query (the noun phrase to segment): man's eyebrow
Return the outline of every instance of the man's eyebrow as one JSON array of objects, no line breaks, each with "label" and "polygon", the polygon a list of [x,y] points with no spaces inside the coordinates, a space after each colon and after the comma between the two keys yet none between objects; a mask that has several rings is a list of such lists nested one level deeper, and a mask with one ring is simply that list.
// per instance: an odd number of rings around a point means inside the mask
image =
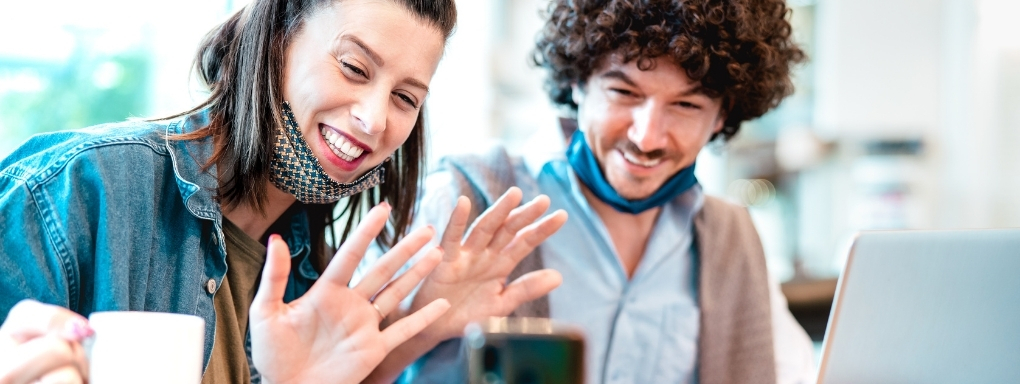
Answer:
[{"label": "man's eyebrow", "polygon": [[[610,70],[598,76],[605,78],[610,78],[619,80],[633,87],[638,87],[635,82],[626,75],[623,71],[617,70]],[[698,84],[698,85],[691,87],[687,89],[678,91],[677,96],[691,96],[702,95],[707,96],[705,89],[702,85]]]},{"label": "man's eyebrow", "polygon": [[384,60],[376,53],[371,49],[361,40],[355,36],[345,35],[340,39],[343,40],[349,41],[354,44],[361,48],[368,57],[378,66],[384,66]]},{"label": "man's eyebrow", "polygon": [[605,78],[610,78],[619,80],[633,87],[637,87],[636,83],[632,80],[623,72],[619,70],[610,70],[600,75],[600,77]]},{"label": "man's eyebrow", "polygon": [[679,92],[679,96],[694,96],[699,95],[708,96],[705,90],[705,88],[699,84],[686,90],[684,90]]}]

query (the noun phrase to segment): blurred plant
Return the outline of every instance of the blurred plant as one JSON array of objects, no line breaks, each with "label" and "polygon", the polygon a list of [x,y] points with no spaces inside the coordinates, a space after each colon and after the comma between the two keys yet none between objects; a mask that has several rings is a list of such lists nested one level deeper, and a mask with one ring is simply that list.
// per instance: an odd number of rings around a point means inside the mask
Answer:
[{"label": "blurred plant", "polygon": [[89,55],[90,50],[80,45],[64,63],[35,63],[22,60],[0,60],[0,73],[11,74],[38,85],[34,87],[15,87],[0,94],[0,159],[31,135],[65,129],[81,128],[101,123],[120,121],[132,116],[143,116],[148,108],[148,92],[151,63],[149,51],[142,49],[133,49],[110,55]]}]

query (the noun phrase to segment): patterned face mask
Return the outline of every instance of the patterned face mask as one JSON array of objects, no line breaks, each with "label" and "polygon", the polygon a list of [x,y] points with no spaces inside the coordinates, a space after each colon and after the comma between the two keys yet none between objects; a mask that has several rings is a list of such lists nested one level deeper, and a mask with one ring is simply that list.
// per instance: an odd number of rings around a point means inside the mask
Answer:
[{"label": "patterned face mask", "polygon": [[328,176],[304,140],[288,103],[284,102],[282,111],[284,123],[278,130],[276,137],[271,165],[271,178],[273,183],[283,191],[291,194],[303,203],[319,204],[332,203],[379,185],[384,179],[384,162],[375,167],[351,183],[339,183]]}]

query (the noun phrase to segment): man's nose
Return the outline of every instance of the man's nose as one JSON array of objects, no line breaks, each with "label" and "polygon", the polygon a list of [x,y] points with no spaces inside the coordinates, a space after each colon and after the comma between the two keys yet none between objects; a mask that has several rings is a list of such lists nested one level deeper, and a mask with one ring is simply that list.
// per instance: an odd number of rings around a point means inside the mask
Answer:
[{"label": "man's nose", "polygon": [[664,117],[664,113],[663,108],[650,101],[636,107],[633,111],[632,125],[628,131],[628,139],[638,147],[643,152],[650,152],[664,147],[667,141],[666,129],[663,125]]}]

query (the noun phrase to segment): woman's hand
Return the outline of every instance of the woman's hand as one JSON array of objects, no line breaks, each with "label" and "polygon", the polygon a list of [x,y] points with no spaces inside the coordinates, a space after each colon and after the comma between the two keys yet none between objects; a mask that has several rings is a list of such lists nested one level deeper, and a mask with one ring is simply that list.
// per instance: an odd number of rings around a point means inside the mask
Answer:
[{"label": "woman's hand", "polygon": [[12,308],[6,320],[0,328],[0,384],[17,384],[38,382],[82,383],[88,380],[88,362],[80,342],[94,333],[88,325],[86,319],[68,309],[31,300],[23,300]]},{"label": "woman's hand", "polygon": [[[451,306],[449,311],[419,335],[399,348],[373,373],[367,382],[392,382],[403,368],[444,340],[461,336],[466,324],[493,316],[506,316],[523,303],[536,299],[547,294],[561,283],[562,277],[558,272],[548,269],[530,272],[507,284],[508,277],[518,263],[566,222],[567,214],[561,209],[539,220],[550,204],[548,197],[543,195],[520,207],[523,192],[514,186],[476,220],[465,239],[471,202],[465,197],[460,197],[441,241],[441,247],[445,252],[443,260],[425,280],[413,299],[410,311],[415,312],[432,301],[442,298],[448,300]],[[402,313],[395,313],[389,320],[399,319]]]},{"label": "woman's hand", "polygon": [[369,245],[385,225],[390,209],[385,203],[372,209],[329,264],[323,274],[304,296],[287,304],[282,302],[288,278],[290,254],[284,241],[275,235],[270,238],[266,264],[259,289],[250,310],[250,320],[253,362],[267,383],[345,382],[360,383],[383,359],[389,352],[439,318],[450,306],[445,300],[437,300],[421,306],[420,310],[380,331],[379,322],[440,262],[442,251],[433,249],[409,270],[390,284],[390,279],[404,264],[434,236],[434,228],[422,228],[411,233],[381,259],[353,289],[348,286],[354,271]]}]

